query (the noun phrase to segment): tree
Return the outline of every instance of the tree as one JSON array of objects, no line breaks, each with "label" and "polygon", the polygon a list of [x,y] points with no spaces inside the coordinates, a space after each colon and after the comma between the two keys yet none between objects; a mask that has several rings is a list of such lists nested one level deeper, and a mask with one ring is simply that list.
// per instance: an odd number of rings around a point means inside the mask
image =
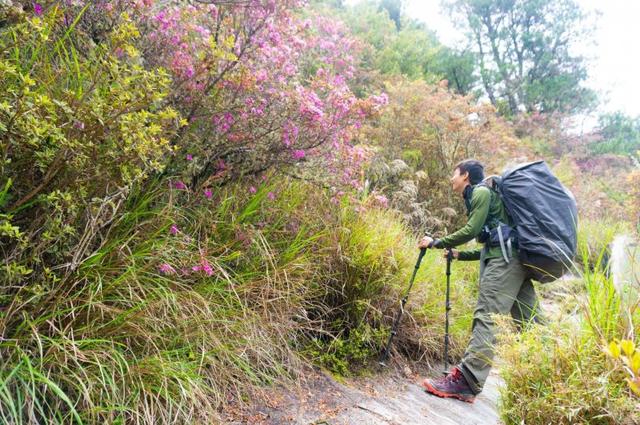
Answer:
[{"label": "tree", "polygon": [[450,88],[458,94],[465,95],[471,94],[476,86],[478,79],[474,74],[474,70],[476,61],[476,55],[469,51],[459,51],[448,47],[444,47],[437,53],[436,62],[434,68],[438,74],[446,77]]},{"label": "tree", "polygon": [[422,79],[439,81],[443,77],[436,73],[435,65],[437,56],[443,47],[437,39],[434,33],[411,22],[400,31],[396,33],[394,38],[388,41],[378,54],[379,58],[378,67],[384,74],[401,74],[413,79],[424,78]]},{"label": "tree", "polygon": [[402,0],[381,0],[379,8],[386,10],[391,20],[394,21],[397,30],[401,30],[401,20],[402,4]]},{"label": "tree", "polygon": [[478,57],[478,67],[484,89],[494,106],[506,113],[512,115],[522,111],[555,112],[575,113],[589,109],[595,100],[594,92],[583,86],[587,76],[585,59],[572,51],[573,45],[579,40],[587,39],[587,16],[574,0],[449,0],[448,5],[457,23],[467,30],[468,40]]},{"label": "tree", "polygon": [[370,72],[383,74],[384,76],[403,75],[413,80],[422,79],[430,83],[436,83],[444,79],[448,80],[451,88],[459,94],[468,95],[477,84],[477,79],[474,73],[474,55],[470,52],[460,52],[442,45],[433,31],[429,30],[428,25],[402,15],[402,28],[398,30],[392,17],[384,10],[383,3],[368,0],[347,9],[346,13],[337,14],[350,28],[352,33],[363,41],[364,48],[359,69],[360,73]]},{"label": "tree", "polygon": [[604,114],[599,117],[599,123],[598,127],[599,139],[590,146],[594,153],[612,153],[624,155],[633,155],[640,151],[640,117],[633,118],[626,115],[621,112]]}]

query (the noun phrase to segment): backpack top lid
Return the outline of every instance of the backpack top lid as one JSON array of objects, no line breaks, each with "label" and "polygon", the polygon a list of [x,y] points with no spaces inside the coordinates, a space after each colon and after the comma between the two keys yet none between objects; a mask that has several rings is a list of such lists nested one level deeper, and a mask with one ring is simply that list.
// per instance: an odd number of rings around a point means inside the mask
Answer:
[{"label": "backpack top lid", "polygon": [[568,189],[564,187],[554,175],[544,161],[535,161],[518,166],[505,172],[502,176],[497,186],[506,208],[517,229],[519,249],[554,259],[561,262],[566,263],[575,255],[577,246],[577,205],[574,197]]}]

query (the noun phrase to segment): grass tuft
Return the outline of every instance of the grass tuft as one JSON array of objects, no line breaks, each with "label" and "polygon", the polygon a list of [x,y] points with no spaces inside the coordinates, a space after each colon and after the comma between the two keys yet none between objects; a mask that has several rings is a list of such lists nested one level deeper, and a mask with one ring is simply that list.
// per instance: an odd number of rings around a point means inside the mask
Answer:
[{"label": "grass tuft", "polygon": [[[584,234],[580,235],[580,252],[584,268],[576,282],[580,283],[564,289],[565,297],[555,299],[560,304],[559,311],[573,312],[546,327],[536,326],[521,334],[504,332],[500,347],[500,354],[505,363],[501,371],[506,384],[502,392],[500,410],[506,424],[551,424],[589,423],[594,424],[630,424],[640,422],[640,414],[637,401],[626,384],[624,371],[605,353],[610,341],[620,339],[640,329],[637,314],[630,330],[626,319],[629,315],[615,290],[612,280],[600,264],[606,256],[604,248],[618,230],[615,225],[599,230],[609,237],[599,241],[604,244],[600,252],[593,256],[591,241]],[[572,304],[573,309],[564,308],[566,303]],[[559,281],[552,285],[558,286],[566,281]]]}]

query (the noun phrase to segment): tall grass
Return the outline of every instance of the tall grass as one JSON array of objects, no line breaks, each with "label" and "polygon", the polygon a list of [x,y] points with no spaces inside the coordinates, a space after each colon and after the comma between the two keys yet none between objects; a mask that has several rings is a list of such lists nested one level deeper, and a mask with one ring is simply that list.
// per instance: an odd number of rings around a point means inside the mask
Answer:
[{"label": "tall grass", "polygon": [[[312,338],[313,343],[306,352],[329,369],[343,375],[368,364],[382,349],[387,339],[391,324],[399,308],[401,299],[405,292],[418,255],[417,240],[402,223],[401,215],[385,210],[372,210],[358,215],[350,207],[342,209],[339,225],[330,227],[329,236],[337,239],[328,246],[338,246],[341,251],[330,260],[332,273],[325,278],[328,290],[323,295],[322,305],[331,306],[331,310],[323,311],[323,333]],[[444,331],[445,261],[440,250],[427,251],[415,281],[398,334],[394,341],[394,351],[415,360],[441,358]],[[452,355],[459,356],[469,334],[473,307],[477,286],[477,263],[455,263],[453,267],[452,292]]]},{"label": "tall grass", "polygon": [[629,224],[623,221],[615,221],[606,218],[598,221],[590,220],[583,220],[579,222],[578,237],[578,246],[581,247],[575,260],[578,274],[586,267],[592,269],[597,266],[601,270],[606,270],[610,255],[610,245],[616,235],[630,233],[630,228]]},{"label": "tall grass", "polygon": [[[166,181],[156,181],[132,191],[117,218],[105,230],[100,244],[83,259],[75,271],[54,282],[39,298],[17,297],[0,318],[4,338],[0,343],[0,418],[6,423],[128,423],[143,424],[216,423],[219,408],[231,400],[245,401],[259,396],[268,385],[297,379],[308,361],[346,375],[364,366],[380,352],[417,255],[416,242],[395,213],[373,209],[359,212],[348,201],[336,206],[324,192],[311,190],[305,185],[274,179],[272,184],[262,184],[254,194],[239,185],[218,190],[211,199],[191,192],[166,189]],[[425,258],[396,343],[397,351],[417,358],[438,355],[442,344],[444,301],[444,259],[434,250]],[[453,326],[454,342],[467,336],[470,317],[469,289],[453,281],[454,316],[463,317]],[[476,273],[462,265],[454,265],[454,276],[473,281]]]},{"label": "tall grass", "polygon": [[[501,409],[503,420],[508,424],[524,423],[531,424],[565,424],[580,423],[603,424],[631,424],[640,422],[638,403],[627,386],[624,375],[606,355],[604,349],[611,340],[624,338],[640,329],[640,322],[636,316],[630,330],[624,317],[628,315],[602,262],[606,257],[604,249],[594,254],[591,241],[593,235],[584,234],[580,235],[579,251],[584,267],[579,277],[579,283],[568,297],[568,301],[579,306],[572,317],[566,317],[545,327],[535,326],[530,330],[520,335],[506,333],[501,345],[501,355],[506,363],[501,372],[506,384],[502,392]],[[603,225],[598,233],[609,235],[598,242],[604,247],[610,243],[617,230],[616,226]],[[562,281],[551,285],[563,285]]]},{"label": "tall grass", "polygon": [[[0,343],[3,382],[0,412],[10,423],[52,422],[179,423],[209,422],[216,416],[216,408],[230,397],[247,396],[252,388],[289,374],[299,367],[299,362],[287,345],[291,322],[302,312],[307,280],[315,268],[304,251],[307,229],[288,230],[282,219],[272,220],[264,227],[258,222],[273,211],[256,202],[267,195],[261,192],[248,200],[231,191],[220,193],[216,202],[192,199],[185,193],[165,193],[164,184],[133,193],[127,207],[109,231],[107,239],[74,273],[55,287],[42,303],[12,305],[1,319],[7,338]],[[283,193],[288,199],[277,208],[282,218],[298,207],[302,198]],[[192,269],[206,261],[212,269],[212,276]],[[175,273],[164,274],[158,270],[162,263],[170,264]],[[173,236],[169,229],[174,223],[181,230]]]}]

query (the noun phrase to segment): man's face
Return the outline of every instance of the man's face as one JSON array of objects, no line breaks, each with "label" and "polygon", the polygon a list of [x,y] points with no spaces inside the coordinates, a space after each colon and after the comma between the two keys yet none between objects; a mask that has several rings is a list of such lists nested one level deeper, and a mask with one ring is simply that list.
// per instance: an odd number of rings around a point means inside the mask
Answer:
[{"label": "man's face", "polygon": [[451,178],[452,187],[454,191],[460,194],[464,192],[465,187],[470,184],[469,179],[469,175],[467,171],[461,175],[460,173],[460,169],[456,168],[452,177]]}]

